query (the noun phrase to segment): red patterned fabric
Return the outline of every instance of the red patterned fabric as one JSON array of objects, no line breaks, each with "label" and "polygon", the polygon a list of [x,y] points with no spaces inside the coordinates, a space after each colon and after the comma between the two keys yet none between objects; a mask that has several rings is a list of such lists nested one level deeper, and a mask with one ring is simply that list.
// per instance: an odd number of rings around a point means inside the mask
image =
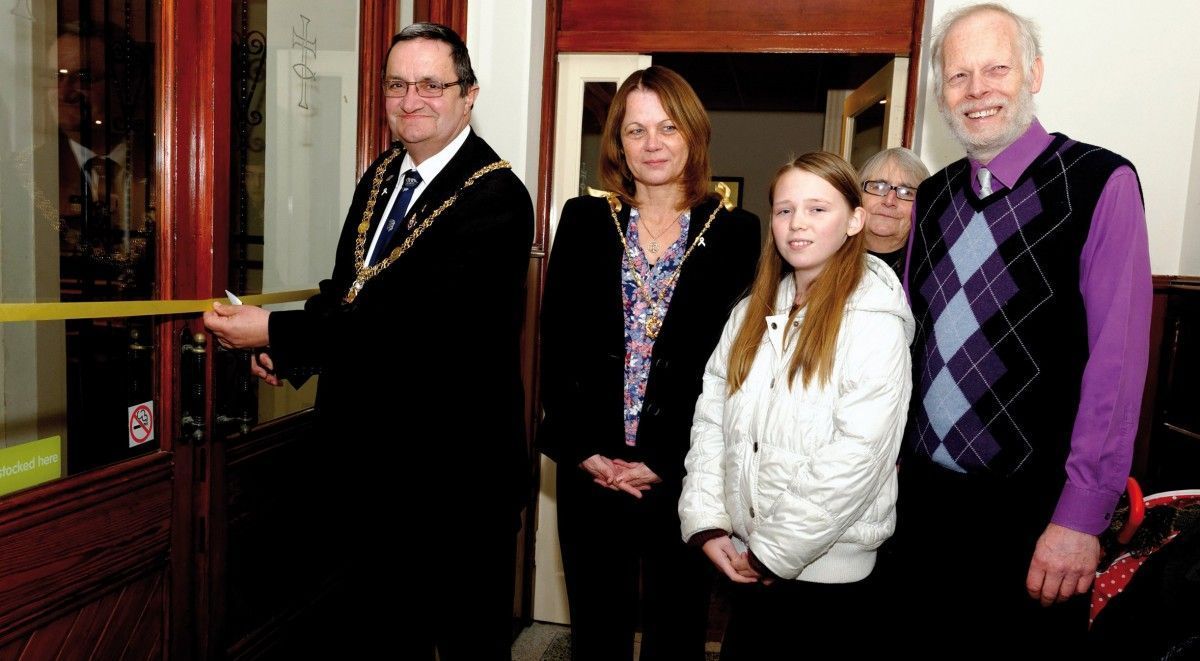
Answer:
[{"label": "red patterned fabric", "polygon": [[[1104,570],[1098,572],[1093,587],[1089,626],[1093,623],[1098,615],[1109,602],[1120,594],[1129,583],[1137,571],[1150,555],[1169,543],[1180,531],[1176,528],[1167,532],[1162,542],[1152,546],[1135,556],[1128,552],[1121,554]],[[1200,490],[1181,490],[1148,495],[1144,499],[1147,511],[1157,507],[1173,507],[1178,509],[1200,506]]]}]

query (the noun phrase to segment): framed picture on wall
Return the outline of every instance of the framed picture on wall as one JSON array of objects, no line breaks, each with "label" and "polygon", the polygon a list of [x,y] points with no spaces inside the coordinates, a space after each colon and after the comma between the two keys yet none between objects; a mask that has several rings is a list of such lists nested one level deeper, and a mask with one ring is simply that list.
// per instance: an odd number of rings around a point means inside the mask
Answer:
[{"label": "framed picture on wall", "polygon": [[722,176],[713,175],[712,179],[711,190],[721,195],[724,201],[723,203],[727,208],[742,207],[742,193],[744,177]]}]

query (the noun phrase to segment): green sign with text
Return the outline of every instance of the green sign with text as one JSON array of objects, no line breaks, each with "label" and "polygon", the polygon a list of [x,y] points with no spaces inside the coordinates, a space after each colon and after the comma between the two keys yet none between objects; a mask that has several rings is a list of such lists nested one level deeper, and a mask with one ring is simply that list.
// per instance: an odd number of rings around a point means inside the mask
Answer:
[{"label": "green sign with text", "polygon": [[56,479],[62,476],[63,464],[61,457],[61,440],[59,436],[51,437],[0,449],[0,495],[10,493]]}]

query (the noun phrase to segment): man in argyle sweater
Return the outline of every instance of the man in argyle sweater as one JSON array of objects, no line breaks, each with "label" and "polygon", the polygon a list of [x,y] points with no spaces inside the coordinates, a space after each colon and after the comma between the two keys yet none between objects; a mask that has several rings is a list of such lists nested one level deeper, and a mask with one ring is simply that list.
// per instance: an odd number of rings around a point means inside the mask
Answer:
[{"label": "man in argyle sweater", "polygon": [[918,190],[905,282],[919,330],[914,345],[914,397],[900,470],[899,515],[895,544],[902,598],[919,593],[941,597],[944,608],[901,608],[899,641],[928,658],[976,653],[1041,657],[1071,652],[1086,634],[1087,594],[1101,552],[1097,535],[1105,529],[1129,471],[1147,363],[1151,288],[1146,228],[1139,182],[1131,164],[1112,152],[1047,132],[1035,118],[1032,95],[1040,90],[1043,66],[1035,25],[997,5],[976,5],[951,12],[937,27],[932,45],[933,81],[940,110],[968,156],[929,178]]}]

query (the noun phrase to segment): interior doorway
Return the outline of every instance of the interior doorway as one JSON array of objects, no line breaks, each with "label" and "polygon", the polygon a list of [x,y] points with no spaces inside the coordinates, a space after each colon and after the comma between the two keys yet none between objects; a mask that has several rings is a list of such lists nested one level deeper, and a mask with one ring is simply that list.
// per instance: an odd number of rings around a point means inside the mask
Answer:
[{"label": "interior doorway", "polygon": [[713,128],[711,155],[714,179],[741,181],[740,206],[758,216],[763,223],[770,217],[766,190],[777,169],[802,153],[822,149],[840,152],[840,144],[826,141],[827,125],[840,128],[840,115],[829,111],[829,97],[844,98],[845,92],[857,89],[894,60],[891,55],[787,54],[749,53],[654,53],[652,62],[675,70],[690,83],[708,111]]}]

